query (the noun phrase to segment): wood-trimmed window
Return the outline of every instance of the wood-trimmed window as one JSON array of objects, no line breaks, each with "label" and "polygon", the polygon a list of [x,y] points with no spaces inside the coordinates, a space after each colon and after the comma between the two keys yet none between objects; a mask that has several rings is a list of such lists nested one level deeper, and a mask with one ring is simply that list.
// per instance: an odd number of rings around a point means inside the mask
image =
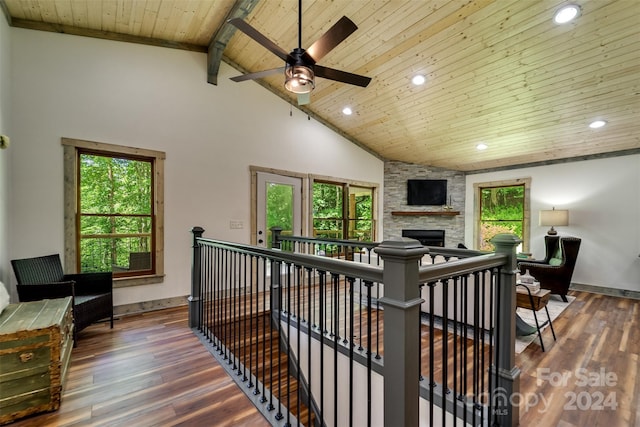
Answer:
[{"label": "wood-trimmed window", "polygon": [[312,181],[312,220],[314,237],[325,238],[371,241],[375,241],[376,224],[375,220],[376,208],[375,194],[377,186],[371,184],[339,181],[315,177]]},{"label": "wood-trimmed window", "polygon": [[[518,246],[518,251],[525,252],[529,250],[530,240],[530,192],[531,178],[526,178],[519,179],[499,181],[474,184],[475,201],[474,212],[475,220],[474,235],[475,249],[486,250],[493,250],[492,245],[488,242],[496,233],[513,233],[522,239],[522,243]],[[514,206],[518,205],[518,209],[495,209],[495,206]]]},{"label": "wood-trimmed window", "polygon": [[165,153],[156,151],[101,143],[63,138],[65,170],[65,268],[69,271],[83,272],[92,271],[112,271],[114,275],[114,287],[161,282],[163,275],[163,174]]}]

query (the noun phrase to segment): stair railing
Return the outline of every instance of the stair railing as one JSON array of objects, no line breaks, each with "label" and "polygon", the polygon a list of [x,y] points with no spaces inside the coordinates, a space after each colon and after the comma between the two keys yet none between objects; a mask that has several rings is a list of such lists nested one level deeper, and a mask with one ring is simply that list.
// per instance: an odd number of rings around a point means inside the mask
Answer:
[{"label": "stair railing", "polygon": [[[515,236],[501,236],[496,239],[497,253],[452,260],[449,253],[447,263],[418,265],[429,250],[409,239],[393,240],[375,245],[376,266],[363,262],[349,262],[349,255],[319,256],[262,248],[202,238],[204,229],[194,227],[190,325],[251,397],[256,405],[273,425],[378,425],[382,419],[385,425],[418,425],[420,398],[428,400],[430,421],[441,416],[444,425],[451,424],[451,415],[473,425],[516,425],[519,410],[510,397],[518,390],[519,372],[514,364],[515,260]],[[456,301],[473,299],[475,306],[486,296],[490,317],[487,324],[478,312],[474,323],[468,319],[467,305],[459,305]],[[436,314],[436,291],[441,292],[445,317]],[[475,341],[470,357],[464,352],[469,330]],[[454,357],[452,382],[446,375],[437,378],[441,371],[448,372],[449,356]],[[447,312],[450,292],[454,292],[452,317]],[[429,339],[420,339],[427,324]],[[425,319],[424,304],[432,306]],[[467,378],[467,362],[474,367]],[[440,339],[435,328],[440,318]],[[269,358],[277,358],[279,363],[267,362]],[[478,281],[469,286],[470,278]]]}]

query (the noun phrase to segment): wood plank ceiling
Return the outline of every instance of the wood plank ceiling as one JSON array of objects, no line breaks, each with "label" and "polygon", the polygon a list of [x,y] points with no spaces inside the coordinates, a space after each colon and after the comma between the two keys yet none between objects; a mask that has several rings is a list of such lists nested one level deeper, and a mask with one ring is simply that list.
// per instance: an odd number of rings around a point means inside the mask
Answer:
[{"label": "wood plank ceiling", "polygon": [[[575,0],[582,12],[574,22],[558,26],[551,19],[564,0],[332,0],[303,0],[302,46],[306,48],[345,14],[360,28],[320,61],[322,65],[372,77],[370,86],[361,88],[318,78],[309,105],[302,109],[382,158],[464,171],[473,171],[602,154],[638,152],[640,142],[640,0]],[[282,60],[224,21],[249,10],[245,20],[287,52],[298,46],[297,1],[290,0],[36,0],[0,0],[11,26],[45,30],[186,49],[214,52],[216,40],[223,49],[223,59],[243,71],[253,72],[283,66]],[[295,104],[295,100],[283,87],[283,77],[277,74],[259,82]],[[413,86],[411,76],[422,73],[428,79],[423,86]],[[596,118],[607,120],[606,127],[590,130],[588,124]],[[355,112],[347,117],[340,111],[347,105]],[[479,152],[475,146],[483,141],[489,148]]]}]

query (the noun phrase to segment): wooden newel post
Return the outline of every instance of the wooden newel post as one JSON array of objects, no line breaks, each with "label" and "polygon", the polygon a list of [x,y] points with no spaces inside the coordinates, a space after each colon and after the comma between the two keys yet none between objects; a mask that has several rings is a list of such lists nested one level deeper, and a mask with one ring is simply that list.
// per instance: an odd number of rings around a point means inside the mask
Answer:
[{"label": "wooden newel post", "polygon": [[197,239],[203,236],[204,230],[202,227],[196,226],[191,229],[193,235],[192,254],[191,294],[188,298],[189,308],[189,327],[192,328],[201,327],[202,313],[201,270],[201,247],[198,242]]},{"label": "wooden newel post", "polygon": [[419,260],[429,250],[414,239],[401,238],[382,242],[375,250],[384,261],[383,282],[385,295],[379,301],[384,307],[384,330],[389,332],[384,335],[384,426],[394,426],[414,427],[419,425],[419,384],[420,306],[423,301],[420,296],[420,288],[418,284]]},{"label": "wooden newel post", "polygon": [[280,227],[275,226],[270,229],[272,233],[272,249],[281,249],[281,245],[280,236],[283,229]]},{"label": "wooden newel post", "polygon": [[500,271],[500,278],[496,298],[497,304],[494,321],[496,326],[497,343],[499,343],[494,353],[494,358],[491,374],[495,376],[494,387],[492,391],[492,407],[497,425],[504,426],[517,426],[519,422],[519,406],[520,401],[519,388],[520,369],[515,365],[516,307],[516,280],[517,266],[516,247],[521,241],[518,237],[512,234],[499,234],[490,239],[496,249],[496,253],[508,255],[508,262]]}]

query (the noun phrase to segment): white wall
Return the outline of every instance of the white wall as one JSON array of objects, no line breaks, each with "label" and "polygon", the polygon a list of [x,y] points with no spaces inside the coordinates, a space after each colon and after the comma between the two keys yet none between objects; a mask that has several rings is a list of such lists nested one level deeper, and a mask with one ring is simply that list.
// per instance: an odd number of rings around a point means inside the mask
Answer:
[{"label": "white wall", "polygon": [[[253,82],[234,83],[227,78],[238,73],[225,64],[221,66],[218,87],[206,83],[206,54],[36,31],[12,28],[13,70],[13,183],[10,226],[10,257],[17,258],[63,251],[63,165],[61,136],[166,151],[165,198],[165,279],[164,284],[115,289],[115,306],[190,294],[190,228],[196,224],[205,228],[205,236],[248,243],[250,220],[250,165],[254,165],[377,183],[383,185],[383,162],[296,110],[291,118],[288,104]],[[230,230],[229,220],[243,220],[244,230]]]},{"label": "white wall", "polygon": [[[11,276],[8,249],[9,205],[10,157],[13,150],[5,149],[7,150],[0,150],[0,281],[8,286]],[[10,83],[11,79],[10,72],[10,39],[11,33],[5,18],[0,15],[0,134],[11,137],[10,126],[10,108],[11,104],[10,89]]]},{"label": "white wall", "polygon": [[544,237],[549,227],[538,226],[538,214],[541,209],[569,209],[569,227],[557,227],[558,234],[580,237],[582,241],[577,263],[572,282],[582,284],[625,290],[640,291],[640,154],[527,168],[489,173],[466,175],[466,209],[465,240],[471,246],[473,239],[473,184],[477,183],[527,177],[531,177],[531,250],[536,259],[544,256]]}]

